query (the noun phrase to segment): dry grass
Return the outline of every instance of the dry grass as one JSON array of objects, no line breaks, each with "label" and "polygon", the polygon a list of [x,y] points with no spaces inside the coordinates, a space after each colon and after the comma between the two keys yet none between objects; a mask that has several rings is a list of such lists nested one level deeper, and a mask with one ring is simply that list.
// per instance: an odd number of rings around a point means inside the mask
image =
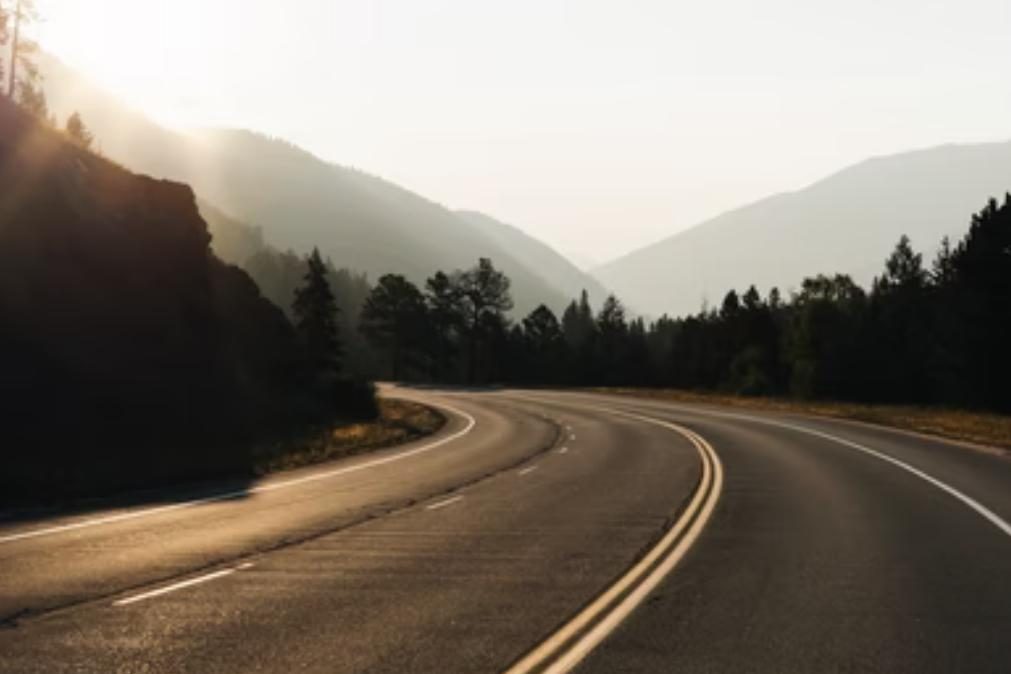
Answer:
[{"label": "dry grass", "polygon": [[660,389],[598,388],[592,391],[669,401],[717,405],[739,408],[807,414],[873,423],[1003,450],[1004,454],[1011,452],[1011,416],[953,409],[804,401],[776,398],[760,398]]},{"label": "dry grass", "polygon": [[445,424],[445,417],[430,407],[414,402],[381,398],[378,402],[380,417],[372,422],[344,424],[316,431],[259,449],[256,463],[256,473],[261,474],[289,469],[362,453],[414,440],[436,432]]}]

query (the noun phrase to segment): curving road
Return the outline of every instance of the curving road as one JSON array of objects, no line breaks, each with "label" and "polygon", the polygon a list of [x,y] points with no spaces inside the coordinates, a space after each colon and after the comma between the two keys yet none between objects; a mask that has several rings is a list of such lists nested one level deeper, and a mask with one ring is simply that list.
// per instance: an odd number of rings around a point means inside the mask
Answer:
[{"label": "curving road", "polygon": [[476,392],[400,389],[388,392],[444,407],[450,422],[437,436],[379,453],[275,476],[263,482],[164,495],[144,504],[97,505],[92,511],[0,521],[0,672],[766,672],[1008,672],[1011,660],[1011,457],[934,439],[853,423],[565,392],[517,391]]}]

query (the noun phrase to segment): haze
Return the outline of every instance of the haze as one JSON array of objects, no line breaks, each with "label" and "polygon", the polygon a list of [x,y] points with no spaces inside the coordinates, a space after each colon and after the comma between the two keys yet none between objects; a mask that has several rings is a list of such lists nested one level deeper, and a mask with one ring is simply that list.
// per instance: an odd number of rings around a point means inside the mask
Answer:
[{"label": "haze", "polygon": [[39,0],[45,21],[37,32],[42,45],[144,111],[173,126],[230,126],[254,129],[290,140],[329,160],[363,168],[451,206],[491,212],[556,246],[583,264],[604,261],[768,193],[797,188],[866,156],[949,142],[995,140],[1011,137],[1011,90],[1004,86],[1011,12],[1003,0],[815,3],[786,0],[693,3],[655,2],[620,3],[515,0],[509,3],[392,0],[384,2],[181,0],[169,4],[153,0]]}]

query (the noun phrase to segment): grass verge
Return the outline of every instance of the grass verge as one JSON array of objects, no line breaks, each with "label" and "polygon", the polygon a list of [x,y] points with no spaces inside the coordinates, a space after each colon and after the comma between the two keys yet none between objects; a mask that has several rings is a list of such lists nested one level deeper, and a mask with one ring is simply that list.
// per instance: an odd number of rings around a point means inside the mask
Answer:
[{"label": "grass verge", "polygon": [[866,422],[969,443],[999,450],[1004,454],[1011,454],[1011,416],[989,413],[942,408],[803,401],[779,398],[761,398],[665,389],[592,388],[594,392],[616,394],[667,401],[716,405],[746,409],[807,414]]},{"label": "grass verge", "polygon": [[340,424],[308,432],[296,438],[287,439],[258,449],[255,456],[255,471],[258,475],[285,470],[358,454],[414,440],[436,432],[445,424],[446,418],[434,409],[419,403],[404,400],[380,398],[377,402],[380,414],[375,421]]}]

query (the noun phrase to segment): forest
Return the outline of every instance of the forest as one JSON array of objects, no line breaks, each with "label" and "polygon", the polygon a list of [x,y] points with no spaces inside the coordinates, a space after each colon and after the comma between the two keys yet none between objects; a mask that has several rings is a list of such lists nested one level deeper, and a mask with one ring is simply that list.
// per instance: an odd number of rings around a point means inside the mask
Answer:
[{"label": "forest", "polygon": [[1011,307],[1011,195],[1001,204],[992,199],[971,220],[969,230],[957,244],[944,240],[929,266],[903,236],[869,289],[862,288],[846,275],[820,275],[804,280],[786,297],[775,287],[763,295],[756,287],[728,291],[720,304],[687,317],[647,320],[630,316],[618,298],[609,295],[596,311],[585,292],[566,307],[560,318],[544,304],[517,322],[510,319],[509,279],[484,258],[472,269],[433,273],[421,289],[397,273],[382,276],[361,303],[358,328],[371,348],[370,363],[379,362],[378,376],[408,381],[527,385],[669,387],[740,394],[885,403],[927,404],[1011,411],[1008,311]]}]

